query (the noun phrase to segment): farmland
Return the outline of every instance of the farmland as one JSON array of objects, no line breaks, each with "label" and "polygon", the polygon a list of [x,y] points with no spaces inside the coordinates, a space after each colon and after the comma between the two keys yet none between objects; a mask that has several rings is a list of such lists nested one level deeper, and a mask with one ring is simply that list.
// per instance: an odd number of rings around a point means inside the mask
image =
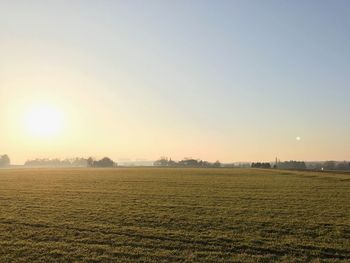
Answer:
[{"label": "farmland", "polygon": [[248,169],[117,168],[113,169],[36,169],[0,170],[0,262],[213,262],[350,262],[350,174],[345,174]]}]

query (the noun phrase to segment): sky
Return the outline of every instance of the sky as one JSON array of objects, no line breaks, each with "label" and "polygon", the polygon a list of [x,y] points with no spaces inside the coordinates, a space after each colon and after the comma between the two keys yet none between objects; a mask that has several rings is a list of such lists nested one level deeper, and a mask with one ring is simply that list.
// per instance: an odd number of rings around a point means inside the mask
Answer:
[{"label": "sky", "polygon": [[116,160],[154,160],[164,155],[177,160],[187,157],[226,162],[243,161],[272,161],[277,157],[282,160],[350,160],[350,73],[350,2],[346,0],[326,1],[319,0],[215,1],[196,0],[154,1],[61,0],[57,1],[21,0],[0,0],[0,154],[9,154],[13,163],[21,163],[34,158],[60,158],[80,156],[110,157]]}]

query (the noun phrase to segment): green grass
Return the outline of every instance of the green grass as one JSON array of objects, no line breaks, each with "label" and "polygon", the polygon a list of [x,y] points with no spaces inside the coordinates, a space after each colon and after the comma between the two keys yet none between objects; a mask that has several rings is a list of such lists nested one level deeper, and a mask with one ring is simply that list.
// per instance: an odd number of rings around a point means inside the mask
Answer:
[{"label": "green grass", "polygon": [[0,170],[0,262],[207,262],[350,262],[350,175],[343,174],[241,169],[183,169],[122,168],[116,169],[74,169]]}]

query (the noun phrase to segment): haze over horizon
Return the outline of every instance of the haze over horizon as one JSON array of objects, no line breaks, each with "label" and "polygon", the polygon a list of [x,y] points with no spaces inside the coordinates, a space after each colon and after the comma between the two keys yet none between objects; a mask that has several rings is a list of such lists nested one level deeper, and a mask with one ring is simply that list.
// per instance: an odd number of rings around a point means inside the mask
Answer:
[{"label": "haze over horizon", "polygon": [[154,160],[162,156],[168,156],[178,160],[187,157],[199,158],[210,161],[232,162],[237,161],[271,161],[277,156],[282,160],[350,160],[350,123],[347,118],[350,111],[350,31],[350,1],[183,1],[84,1],[2,0],[0,6],[0,154],[9,154],[13,163],[19,164],[36,157],[60,158],[96,156],[108,156],[114,159],[137,159]]}]

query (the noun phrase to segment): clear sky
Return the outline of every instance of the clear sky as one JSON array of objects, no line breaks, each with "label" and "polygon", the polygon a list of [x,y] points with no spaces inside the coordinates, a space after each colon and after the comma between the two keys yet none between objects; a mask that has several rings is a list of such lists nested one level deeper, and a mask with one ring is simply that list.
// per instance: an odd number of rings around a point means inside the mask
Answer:
[{"label": "clear sky", "polygon": [[303,160],[350,159],[350,1],[298,1],[220,1],[187,0],[165,1],[122,1],[86,0],[67,1],[0,0],[0,153],[7,153],[16,164],[35,157],[109,156],[115,159],[155,159],[161,156],[170,156],[174,159],[193,157],[213,161],[245,161],[272,160],[277,156],[282,160]]}]

